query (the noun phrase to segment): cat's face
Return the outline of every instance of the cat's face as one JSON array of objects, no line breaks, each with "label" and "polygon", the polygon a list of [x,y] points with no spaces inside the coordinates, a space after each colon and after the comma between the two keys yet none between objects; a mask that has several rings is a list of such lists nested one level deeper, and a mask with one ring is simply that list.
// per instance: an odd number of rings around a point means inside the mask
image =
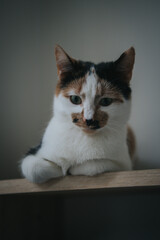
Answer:
[{"label": "cat's face", "polygon": [[55,50],[58,72],[59,80],[56,89],[55,108],[57,112],[63,116],[65,120],[67,119],[87,133],[94,133],[105,127],[112,129],[119,127],[128,121],[130,110],[130,105],[131,91],[129,84],[132,74],[135,52],[133,48],[130,49],[121,55],[121,56],[117,61],[105,63],[96,64],[89,62],[78,61],[68,56],[60,46],[56,46]]}]

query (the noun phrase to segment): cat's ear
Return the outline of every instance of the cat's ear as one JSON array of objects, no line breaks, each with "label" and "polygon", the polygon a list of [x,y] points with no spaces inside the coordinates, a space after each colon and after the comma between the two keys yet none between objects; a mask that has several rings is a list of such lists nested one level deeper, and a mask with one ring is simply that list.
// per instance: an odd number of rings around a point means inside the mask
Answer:
[{"label": "cat's ear", "polygon": [[121,79],[127,83],[129,83],[131,79],[132,75],[133,65],[134,67],[135,55],[135,49],[132,47],[130,48],[121,55],[117,61],[115,61],[116,68],[116,72],[118,76],[120,76]]},{"label": "cat's ear", "polygon": [[60,79],[64,77],[65,75],[70,73],[72,72],[74,68],[74,64],[76,61],[76,60],[72,58],[65,52],[63,48],[58,45],[56,45],[55,48],[55,52],[57,67],[58,75]]}]

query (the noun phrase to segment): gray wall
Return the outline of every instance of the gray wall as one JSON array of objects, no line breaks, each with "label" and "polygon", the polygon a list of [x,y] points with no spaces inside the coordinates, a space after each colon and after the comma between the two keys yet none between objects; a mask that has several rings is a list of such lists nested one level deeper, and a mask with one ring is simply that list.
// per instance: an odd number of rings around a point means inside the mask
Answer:
[{"label": "gray wall", "polygon": [[68,1],[62,0],[57,1],[15,0],[0,0],[0,12],[1,24],[0,39],[1,65],[0,78],[1,83],[0,92],[1,113],[0,148],[0,179],[19,178],[20,174],[18,170],[18,162],[29,147],[38,143],[51,116],[52,112],[52,104],[53,94],[57,78],[54,54],[54,45],[57,43],[63,46],[66,51],[72,56],[83,60],[100,61],[114,60],[124,51],[132,45],[136,48],[136,62],[132,81],[133,95],[133,104],[131,120],[131,124],[135,131],[137,138],[139,161],[136,168],[160,168],[160,129],[159,125],[160,119],[160,109],[159,105],[160,97],[159,93],[160,85],[159,73],[160,65],[159,61],[160,47],[160,2],[155,0],[138,1],[116,0],[87,1],[83,0],[79,1],[75,0]]}]

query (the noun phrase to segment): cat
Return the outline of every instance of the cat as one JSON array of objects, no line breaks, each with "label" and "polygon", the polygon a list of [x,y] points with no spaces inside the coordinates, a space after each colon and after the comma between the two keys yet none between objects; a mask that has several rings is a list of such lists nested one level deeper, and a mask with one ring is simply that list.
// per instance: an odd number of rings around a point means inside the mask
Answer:
[{"label": "cat", "polygon": [[71,57],[58,45],[56,45],[55,52],[58,75],[58,81],[55,92],[53,108],[53,116],[46,129],[41,142],[36,148],[32,148],[21,161],[21,169],[23,176],[33,183],[42,183],[47,181],[52,178],[64,176],[67,174],[76,175],[86,175],[91,176],[105,172],[111,171],[132,170],[135,151],[135,139],[133,131],[127,124],[130,115],[131,105],[131,93],[130,82],[135,59],[135,49],[132,47],[123,53],[116,61],[108,62],[104,62],[97,64],[77,60]]}]

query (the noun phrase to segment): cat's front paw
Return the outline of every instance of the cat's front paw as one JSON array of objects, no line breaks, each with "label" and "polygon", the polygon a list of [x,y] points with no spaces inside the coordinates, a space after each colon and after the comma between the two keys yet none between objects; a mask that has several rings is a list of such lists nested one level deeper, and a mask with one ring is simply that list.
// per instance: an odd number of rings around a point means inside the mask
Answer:
[{"label": "cat's front paw", "polygon": [[45,182],[50,179],[58,177],[63,176],[62,169],[56,164],[50,161],[48,161],[44,159],[33,155],[29,155],[22,160],[21,166],[21,170],[24,177],[25,177],[30,181],[36,183],[41,183]]},{"label": "cat's front paw", "polygon": [[75,175],[83,175],[92,176],[96,174],[97,174],[97,173],[96,169],[93,169],[93,167],[85,163],[85,165],[83,162],[82,164],[78,164],[71,167],[70,168],[68,172],[70,173],[68,174]]},{"label": "cat's front paw", "polygon": [[77,165],[70,167],[68,171],[69,175],[80,175],[79,172],[79,168],[78,170]]}]

